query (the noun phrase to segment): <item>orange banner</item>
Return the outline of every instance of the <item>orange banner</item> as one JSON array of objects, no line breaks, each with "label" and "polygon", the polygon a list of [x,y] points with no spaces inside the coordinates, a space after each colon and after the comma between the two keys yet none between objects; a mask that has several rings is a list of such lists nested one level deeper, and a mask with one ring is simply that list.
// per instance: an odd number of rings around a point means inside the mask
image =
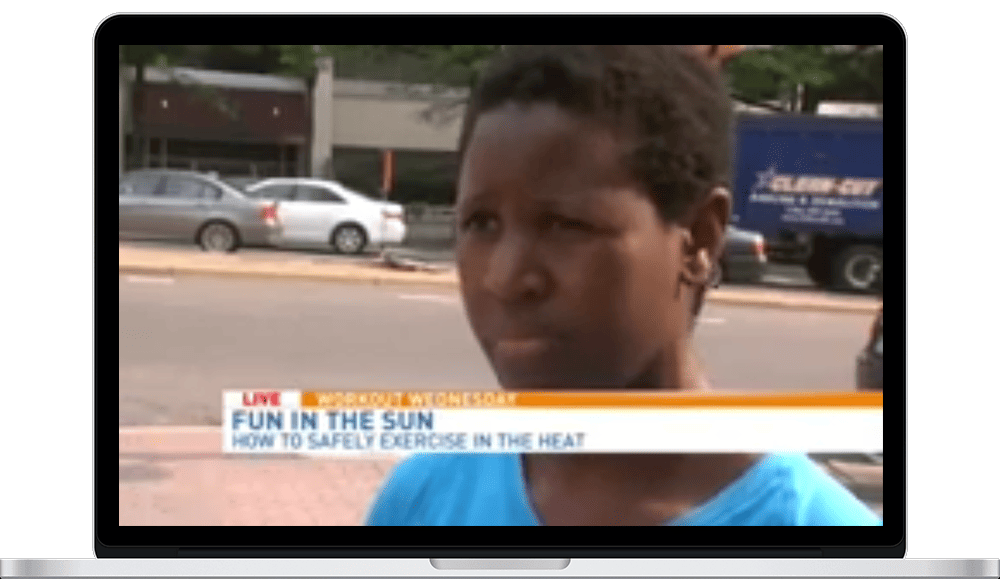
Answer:
[{"label": "orange banner", "polygon": [[848,408],[881,408],[883,404],[882,392],[782,393],[736,393],[706,392],[687,393],[605,392],[486,392],[302,392],[301,407],[350,408],[497,408],[512,407],[527,408],[674,408],[693,407],[716,408]]}]

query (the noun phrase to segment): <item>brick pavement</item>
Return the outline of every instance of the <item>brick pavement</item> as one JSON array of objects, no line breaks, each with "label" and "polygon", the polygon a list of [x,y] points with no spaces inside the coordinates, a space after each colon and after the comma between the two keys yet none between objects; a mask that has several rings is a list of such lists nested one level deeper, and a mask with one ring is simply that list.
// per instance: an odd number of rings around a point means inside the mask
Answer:
[{"label": "brick pavement", "polygon": [[369,501],[393,463],[393,459],[373,460],[311,458],[295,456],[221,456],[218,430],[193,429],[189,433],[175,432],[165,435],[142,432],[120,434],[119,463],[119,524],[124,526],[221,525],[239,526],[296,525],[324,526],[361,525]]}]

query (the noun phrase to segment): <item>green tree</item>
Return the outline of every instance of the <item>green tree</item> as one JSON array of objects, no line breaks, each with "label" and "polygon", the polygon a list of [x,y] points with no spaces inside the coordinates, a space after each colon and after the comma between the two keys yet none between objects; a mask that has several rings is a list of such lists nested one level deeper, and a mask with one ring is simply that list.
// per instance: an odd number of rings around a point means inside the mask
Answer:
[{"label": "green tree", "polygon": [[474,84],[486,63],[501,47],[492,45],[283,45],[277,47],[282,72],[305,78],[311,77],[315,72],[314,60],[320,56],[331,56],[335,59],[336,73],[339,77],[427,84],[443,87],[469,87]]},{"label": "green tree", "polygon": [[427,63],[426,71],[430,76],[425,82],[456,87],[473,87],[489,62],[502,48],[498,45],[418,45],[414,46],[390,46],[380,47],[384,54],[390,54],[394,50],[417,57]]},{"label": "green tree", "polygon": [[279,46],[269,45],[193,45],[187,47],[183,65],[218,70],[265,74],[281,70],[281,50]]},{"label": "green tree", "polygon": [[835,80],[814,91],[809,104],[813,109],[820,100],[851,100],[877,102],[883,102],[883,51],[876,49],[850,51],[830,54],[829,66]]},{"label": "green tree", "polygon": [[173,63],[179,62],[186,52],[186,48],[181,45],[121,45],[119,51],[120,67],[134,67],[135,77],[132,83],[131,95],[133,126],[133,144],[131,158],[129,164],[133,166],[144,166],[147,160],[143,158],[146,147],[145,109],[146,71],[149,66],[168,66]]},{"label": "green tree", "polygon": [[[827,45],[794,46],[777,45],[748,50],[733,58],[726,67],[734,96],[749,103],[780,99],[788,103],[797,111],[814,111],[819,101],[830,98],[882,101],[882,51],[871,46],[835,47]],[[803,94],[797,94],[800,86]]]}]

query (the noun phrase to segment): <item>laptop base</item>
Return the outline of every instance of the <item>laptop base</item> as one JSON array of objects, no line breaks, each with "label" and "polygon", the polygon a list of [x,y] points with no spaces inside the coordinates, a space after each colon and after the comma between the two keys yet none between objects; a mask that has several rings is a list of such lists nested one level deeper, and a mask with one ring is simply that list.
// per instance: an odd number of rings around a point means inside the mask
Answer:
[{"label": "laptop base", "polygon": [[744,578],[757,577],[848,578],[871,577],[915,578],[980,577],[996,579],[1000,576],[1000,560],[994,559],[576,559],[68,559],[0,560],[0,577],[62,578],[177,577],[315,578],[366,577],[555,577],[572,578],[595,577],[638,578],[651,577]]}]

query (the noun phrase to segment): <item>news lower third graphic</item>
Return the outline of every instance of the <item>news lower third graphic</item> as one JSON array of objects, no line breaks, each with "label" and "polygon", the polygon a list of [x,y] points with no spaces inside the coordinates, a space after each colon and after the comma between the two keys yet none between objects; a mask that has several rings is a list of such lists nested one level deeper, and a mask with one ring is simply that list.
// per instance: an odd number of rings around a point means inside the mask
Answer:
[{"label": "news lower third graphic", "polygon": [[776,394],[567,392],[314,392],[290,391],[232,391],[223,393],[223,452],[243,454],[310,454],[365,458],[373,456],[436,452],[535,453],[704,452],[882,452],[883,431],[882,394],[865,392]]}]

